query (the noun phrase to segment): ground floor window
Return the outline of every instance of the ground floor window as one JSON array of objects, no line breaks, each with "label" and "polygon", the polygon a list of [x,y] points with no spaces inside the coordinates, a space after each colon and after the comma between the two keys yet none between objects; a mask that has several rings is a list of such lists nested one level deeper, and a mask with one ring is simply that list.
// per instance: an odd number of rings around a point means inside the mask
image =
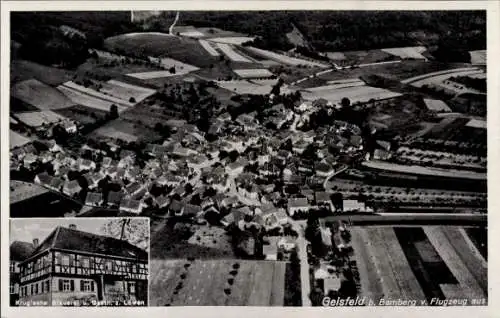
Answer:
[{"label": "ground floor window", "polygon": [[10,284],[10,294],[14,294],[15,292],[15,284]]},{"label": "ground floor window", "polygon": [[59,290],[62,291],[74,291],[74,282],[73,280],[65,279],[60,279],[59,282]]},{"label": "ground floor window", "polygon": [[128,285],[128,290],[129,294],[135,294],[136,290],[136,283],[134,282],[129,282]]},{"label": "ground floor window", "polygon": [[92,281],[85,280],[81,280],[80,283],[80,291],[91,292],[89,291],[94,291],[94,282]]}]

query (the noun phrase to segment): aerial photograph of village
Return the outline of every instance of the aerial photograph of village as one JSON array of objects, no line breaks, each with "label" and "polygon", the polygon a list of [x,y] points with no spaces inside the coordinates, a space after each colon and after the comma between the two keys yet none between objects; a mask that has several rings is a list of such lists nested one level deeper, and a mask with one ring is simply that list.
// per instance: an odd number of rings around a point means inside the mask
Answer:
[{"label": "aerial photograph of village", "polygon": [[[10,16],[10,222],[36,222],[40,218],[57,222],[34,243],[30,236],[10,251],[14,277],[29,275],[39,245],[49,234],[55,237],[44,254],[58,253],[58,240],[76,236],[69,250],[79,258],[78,239],[87,243],[89,235],[79,231],[78,220],[114,221],[148,218],[148,247],[137,255],[123,255],[124,249],[108,256],[115,260],[132,261],[138,276],[123,283],[123,273],[101,275],[96,271],[89,282],[76,286],[90,298],[85,304],[119,298],[121,306],[134,299],[151,306],[471,306],[488,305],[486,11],[108,11],[12,12]],[[44,299],[21,282],[10,289],[11,300]],[[51,285],[75,299],[71,274],[64,274],[65,279]],[[95,246],[82,252],[96,258],[104,247]],[[38,276],[25,279],[38,286]],[[105,284],[117,287],[108,295]]]}]

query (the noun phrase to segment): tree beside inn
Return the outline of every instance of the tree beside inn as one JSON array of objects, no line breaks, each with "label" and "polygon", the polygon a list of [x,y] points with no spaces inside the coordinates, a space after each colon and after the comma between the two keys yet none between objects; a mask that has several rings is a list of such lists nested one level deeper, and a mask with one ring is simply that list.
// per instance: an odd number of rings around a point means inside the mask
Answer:
[{"label": "tree beside inn", "polygon": [[68,227],[57,226],[49,236],[36,247],[29,257],[19,264],[20,271],[19,306],[41,305],[58,306],[102,305],[147,305],[148,252],[125,241],[110,237],[79,231],[73,224]]}]

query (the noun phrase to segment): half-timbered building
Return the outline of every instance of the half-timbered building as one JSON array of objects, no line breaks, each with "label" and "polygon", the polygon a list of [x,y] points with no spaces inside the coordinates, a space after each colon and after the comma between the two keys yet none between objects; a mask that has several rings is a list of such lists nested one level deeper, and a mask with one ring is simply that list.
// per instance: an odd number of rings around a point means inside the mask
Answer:
[{"label": "half-timbered building", "polygon": [[77,230],[75,224],[68,227],[58,226],[45,240],[36,247],[29,257],[19,264],[20,270],[19,282],[20,280],[19,301],[20,305],[42,304],[56,306],[101,305],[146,305],[147,299],[148,253],[142,249],[133,245],[126,241],[106,236],[98,235]]}]

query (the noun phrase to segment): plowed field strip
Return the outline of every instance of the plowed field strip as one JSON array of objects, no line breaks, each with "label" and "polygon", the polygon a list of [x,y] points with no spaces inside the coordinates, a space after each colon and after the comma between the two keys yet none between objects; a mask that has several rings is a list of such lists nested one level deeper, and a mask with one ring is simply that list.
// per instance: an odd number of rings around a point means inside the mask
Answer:
[{"label": "plowed field strip", "polygon": [[462,287],[467,298],[474,299],[484,298],[485,295],[477,281],[464,264],[448,239],[441,229],[440,227],[424,227],[424,230],[429,240],[433,245],[448,267]]}]

